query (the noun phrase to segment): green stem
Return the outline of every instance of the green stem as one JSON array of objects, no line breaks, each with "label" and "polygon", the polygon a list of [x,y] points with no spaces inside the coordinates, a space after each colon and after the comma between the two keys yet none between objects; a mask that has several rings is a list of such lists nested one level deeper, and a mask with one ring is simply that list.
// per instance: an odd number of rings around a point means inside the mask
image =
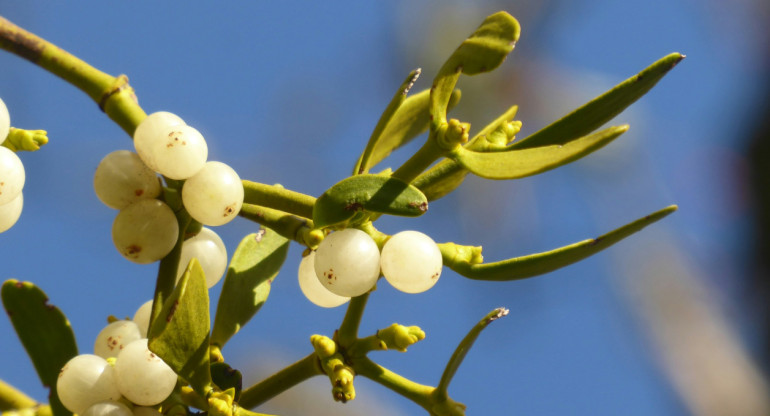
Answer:
[{"label": "green stem", "polygon": [[136,126],[146,115],[138,104],[132,88],[128,83],[128,78],[124,75],[117,77],[104,73],[71,54],[51,43],[15,25],[6,19],[0,16],[0,47],[37,65],[58,76],[82,91],[94,100],[106,114],[131,136]]},{"label": "green stem", "polygon": [[12,386],[1,380],[0,381],[0,411],[19,410],[33,407],[37,405],[37,402]]},{"label": "green stem", "polygon": [[420,384],[412,381],[381,366],[366,357],[352,359],[352,366],[356,373],[372,380],[413,401],[430,412],[433,402],[431,395],[434,391],[433,387]]},{"label": "green stem", "polygon": [[281,211],[261,206],[244,203],[238,215],[258,223],[275,231],[282,236],[312,248],[317,247],[323,239],[323,232],[319,230],[314,230],[312,221],[294,216],[294,215]]},{"label": "green stem", "polygon": [[179,228],[179,233],[176,244],[170,253],[160,261],[157,277],[150,323],[151,328],[154,321],[160,314],[164,304],[171,295],[175,287],[179,264],[181,256],[182,246],[190,224],[196,225],[187,212],[181,205],[181,193],[182,181],[166,181],[173,189],[167,189],[164,196],[167,203],[174,209]]},{"label": "green stem", "polygon": [[448,152],[439,146],[435,138],[436,134],[432,130],[427,141],[418,151],[390,176],[400,179],[405,182],[410,183],[429,167],[438,159]]},{"label": "green stem", "polygon": [[313,352],[304,358],[276,373],[264,380],[249,388],[242,391],[239,402],[239,405],[245,408],[253,408],[263,403],[290,388],[314,376],[320,375],[324,374],[319,364],[317,355]]},{"label": "green stem", "polygon": [[243,180],[244,192],[244,203],[259,205],[286,212],[310,219],[313,217],[313,207],[317,198],[297,192],[286,189],[279,185],[268,185],[246,180]]},{"label": "green stem", "polygon": [[358,334],[358,331],[364,310],[370,293],[366,293],[366,294],[352,298],[349,303],[347,310],[339,329],[337,336],[337,343],[344,348],[348,348],[356,342]]}]

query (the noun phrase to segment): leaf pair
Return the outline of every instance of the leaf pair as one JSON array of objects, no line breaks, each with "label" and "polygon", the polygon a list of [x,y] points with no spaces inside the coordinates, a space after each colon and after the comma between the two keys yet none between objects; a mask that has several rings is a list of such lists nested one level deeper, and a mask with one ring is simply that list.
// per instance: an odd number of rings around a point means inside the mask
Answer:
[{"label": "leaf pair", "polygon": [[212,367],[210,363],[209,343],[216,345],[220,348],[252,318],[264,303],[270,293],[270,285],[285,259],[288,249],[288,240],[267,229],[258,233],[250,234],[243,239],[236,250],[227,272],[220,297],[213,329],[210,336],[209,302],[204,273],[196,259],[192,260],[169,298],[164,304],[159,318],[154,321],[149,332],[151,350],[160,356],[177,374],[188,382],[198,394],[204,396],[212,389],[212,368],[219,388],[224,389],[237,382],[230,373],[216,365]]}]

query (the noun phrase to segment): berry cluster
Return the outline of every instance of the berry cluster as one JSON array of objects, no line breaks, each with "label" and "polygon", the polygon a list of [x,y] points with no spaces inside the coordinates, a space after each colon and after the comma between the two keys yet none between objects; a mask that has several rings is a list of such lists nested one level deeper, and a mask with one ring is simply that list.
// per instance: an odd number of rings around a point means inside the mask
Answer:
[{"label": "berry cluster", "polygon": [[10,117],[5,103],[0,98],[0,234],[13,226],[17,221],[20,216],[23,206],[23,200],[22,191],[25,181],[25,171],[22,163],[19,157],[14,152],[7,148],[1,145],[6,139],[10,130]]},{"label": "berry cluster", "polygon": [[[121,254],[129,260],[143,264],[154,262],[166,256],[173,248],[179,235],[178,223],[172,209],[157,198],[161,195],[162,187],[158,173],[170,179],[185,180],[182,190],[182,203],[193,219],[205,225],[214,226],[222,225],[232,220],[240,209],[243,202],[243,185],[237,173],[224,163],[211,161],[207,162],[208,152],[206,141],[200,133],[177,116],[167,112],[157,112],[150,115],[138,125],[134,134],[135,153],[125,150],[120,150],[109,154],[99,163],[94,178],[94,188],[99,199],[108,206],[120,210],[113,223],[112,232],[113,242]],[[221,279],[227,264],[227,253],[223,242],[215,232],[204,227],[199,234],[184,243],[178,276],[182,274],[187,263],[194,257],[200,261],[210,288]]]},{"label": "berry cluster", "polygon": [[70,359],[61,370],[57,382],[57,391],[62,404],[69,410],[82,416],[160,416],[158,409],[146,406],[156,406],[165,400],[173,391],[177,382],[177,376],[169,366],[149,350],[146,336],[151,301],[139,308],[133,321],[127,320],[116,321],[109,324],[98,334],[94,346],[94,354],[81,354]]},{"label": "berry cluster", "polygon": [[403,231],[390,237],[380,252],[376,243],[367,233],[356,229],[345,229],[328,235],[319,246],[317,250],[304,257],[300,263],[298,277],[301,290],[310,301],[322,307],[335,307],[345,303],[352,297],[359,296],[371,290],[381,273],[394,288],[407,293],[419,293],[428,290],[437,282],[442,270],[442,257],[439,248],[429,236],[416,231]]}]

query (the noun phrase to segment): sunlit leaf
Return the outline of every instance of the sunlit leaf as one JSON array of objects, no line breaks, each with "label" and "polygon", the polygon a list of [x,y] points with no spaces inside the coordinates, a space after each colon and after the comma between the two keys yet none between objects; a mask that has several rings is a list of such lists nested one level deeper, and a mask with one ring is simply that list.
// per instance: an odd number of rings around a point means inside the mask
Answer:
[{"label": "sunlit leaf", "polygon": [[149,331],[149,349],[163,359],[180,377],[187,381],[196,392],[204,396],[211,387],[211,378],[209,360],[209,331],[210,327],[208,291],[204,273],[197,259],[193,258],[171,295],[164,304],[158,319],[154,320]]},{"label": "sunlit leaf", "polygon": [[555,122],[527,137],[513,143],[510,147],[520,149],[567,143],[591,132],[605,124],[645,94],[664,76],[686,56],[679,53],[672,53],[657,61],[642,71]]},{"label": "sunlit leaf", "polygon": [[[374,166],[383,160],[395,150],[408,143],[413,139],[427,131],[430,123],[430,115],[428,110],[430,90],[426,89],[416,94],[409,96],[401,105],[396,113],[388,123],[383,131],[371,155],[369,165]],[[447,108],[452,109],[459,101],[461,97],[461,90],[453,90]]]},{"label": "sunlit leaf", "polygon": [[673,205],[648,215],[599,237],[578,242],[551,251],[514,258],[498,262],[475,264],[455,260],[455,253],[451,251],[452,245],[440,245],[444,259],[444,264],[463,276],[476,280],[503,281],[517,280],[544,274],[572,264],[607,248],[677,210],[677,206]]},{"label": "sunlit leaf", "polygon": [[48,303],[48,297],[41,289],[29,282],[23,282],[11,279],[3,283],[1,293],[2,301],[5,309],[44,386],[50,387],[49,399],[54,416],[67,416],[73,414],[61,404],[56,393],[56,384],[60,370],[70,359],[78,354],[75,338],[69,322],[64,314],[56,307]]},{"label": "sunlit leaf", "polygon": [[472,75],[493,70],[499,66],[511,51],[519,37],[520,29],[518,22],[510,14],[501,11],[487,17],[471,36],[459,46],[440,69],[433,83],[433,90],[431,96],[430,112],[434,123],[445,123],[447,106],[460,74]]},{"label": "sunlit leaf", "polygon": [[289,246],[289,240],[268,229],[264,229],[259,232],[247,235],[238,245],[230,263],[224,282],[218,304],[211,339],[212,343],[221,347],[253,317],[265,302],[269,294],[272,281],[278,273],[286,257]]},{"label": "sunlit leaf", "polygon": [[490,179],[514,179],[533,175],[564,165],[587,155],[604,146],[628,130],[628,125],[609,128],[562,145],[555,145],[532,148],[508,150],[497,152],[479,152],[471,151],[461,147],[450,157],[459,163],[462,167],[479,176]]},{"label": "sunlit leaf", "polygon": [[351,219],[358,213],[365,210],[370,212],[403,216],[420,216],[427,210],[428,203],[426,197],[415,187],[400,180],[379,175],[367,174],[347,178],[331,187],[318,198],[315,204],[313,212],[313,220],[315,227],[327,227],[343,223]]}]

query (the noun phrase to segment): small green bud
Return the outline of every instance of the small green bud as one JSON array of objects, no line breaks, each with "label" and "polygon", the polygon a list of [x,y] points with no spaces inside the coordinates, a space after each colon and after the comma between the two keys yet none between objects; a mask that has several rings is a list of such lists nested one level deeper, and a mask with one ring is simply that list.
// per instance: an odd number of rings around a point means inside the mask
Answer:
[{"label": "small green bud", "polygon": [[329,358],[337,352],[337,346],[335,342],[331,339],[325,336],[316,334],[311,336],[311,343],[314,348],[317,355],[322,359]]},{"label": "small green bud", "polygon": [[47,132],[44,130],[28,130],[11,127],[8,135],[6,139],[2,144],[15,152],[22,151],[35,151],[40,149],[40,146],[46,145],[48,141]]},{"label": "small green bud", "polygon": [[394,323],[390,327],[377,331],[377,337],[382,340],[386,346],[386,349],[390,348],[395,349],[401,352],[406,352],[407,348],[408,347],[425,338],[425,333],[418,326],[412,326],[408,327]]},{"label": "small green bud", "polygon": [[233,404],[235,392],[233,388],[228,389],[228,390],[220,392],[213,392],[207,399],[209,408],[208,411],[211,416],[233,416]]}]

